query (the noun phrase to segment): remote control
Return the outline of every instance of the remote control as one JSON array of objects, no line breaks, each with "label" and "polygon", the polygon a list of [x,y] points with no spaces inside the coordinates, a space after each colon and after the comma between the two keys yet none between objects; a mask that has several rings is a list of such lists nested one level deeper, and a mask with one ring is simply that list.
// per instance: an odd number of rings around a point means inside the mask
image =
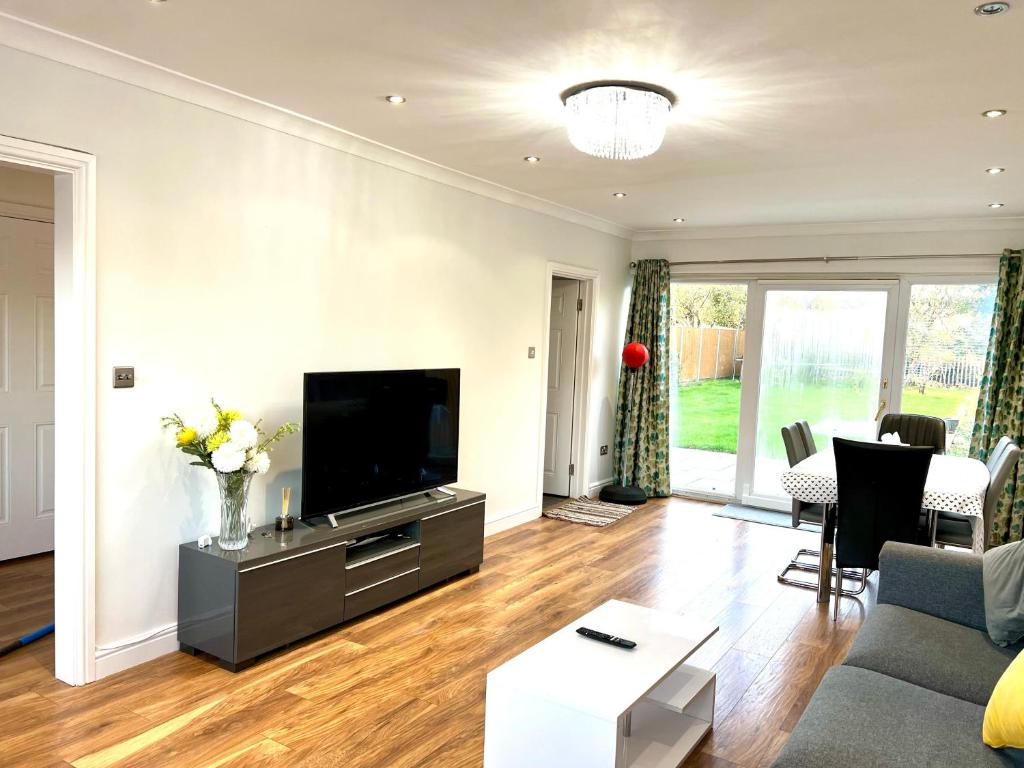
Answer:
[{"label": "remote control", "polygon": [[600,632],[589,628],[581,627],[575,631],[580,635],[606,644],[625,649],[632,649],[636,647],[636,643],[630,640]]}]

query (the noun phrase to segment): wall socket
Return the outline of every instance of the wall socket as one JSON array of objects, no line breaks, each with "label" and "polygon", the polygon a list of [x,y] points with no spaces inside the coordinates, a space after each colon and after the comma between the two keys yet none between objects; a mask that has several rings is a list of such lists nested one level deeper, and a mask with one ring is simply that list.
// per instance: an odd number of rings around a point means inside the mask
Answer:
[{"label": "wall socket", "polygon": [[528,347],[528,358],[533,360],[536,356],[536,348],[532,346]]},{"label": "wall socket", "polygon": [[605,456],[603,455],[608,455],[609,450],[609,446],[607,445],[603,445],[601,446],[600,447],[600,455]]}]

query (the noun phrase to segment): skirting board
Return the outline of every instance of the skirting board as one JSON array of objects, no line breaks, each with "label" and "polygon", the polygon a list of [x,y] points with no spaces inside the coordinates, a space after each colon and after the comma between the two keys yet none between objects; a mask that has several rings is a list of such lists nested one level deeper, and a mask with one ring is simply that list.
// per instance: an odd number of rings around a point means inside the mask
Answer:
[{"label": "skirting board", "polygon": [[534,506],[523,511],[490,521],[486,522],[484,531],[485,537],[490,536],[539,518],[541,515],[541,508]]},{"label": "skirting board", "polygon": [[154,634],[142,640],[130,641],[114,647],[97,650],[95,668],[97,680],[178,650],[177,625],[175,624],[163,628]]},{"label": "skirting board", "polygon": [[608,485],[610,485],[614,482],[614,478],[607,478],[596,482],[589,485],[589,494],[592,498],[596,492],[600,491],[600,489]]}]

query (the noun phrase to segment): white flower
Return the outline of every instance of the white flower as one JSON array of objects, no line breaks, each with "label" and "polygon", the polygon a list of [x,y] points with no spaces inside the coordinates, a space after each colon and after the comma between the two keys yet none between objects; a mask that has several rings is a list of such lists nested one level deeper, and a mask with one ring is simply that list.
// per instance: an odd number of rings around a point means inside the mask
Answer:
[{"label": "white flower", "polygon": [[267,452],[263,451],[255,454],[252,458],[245,462],[245,469],[250,472],[261,474],[266,474],[270,466],[270,458]]},{"label": "white flower", "polygon": [[219,430],[219,415],[214,407],[210,405],[198,413],[195,417],[190,420],[186,420],[186,425],[191,426],[195,429],[202,440]]},{"label": "white flower", "polygon": [[216,470],[223,473],[233,472],[242,468],[246,460],[245,448],[230,440],[212,452],[211,456],[211,460]]},{"label": "white flower", "polygon": [[253,448],[258,443],[259,437],[258,433],[254,425],[250,422],[245,420],[240,419],[231,423],[229,431],[231,441],[240,445],[246,449]]}]

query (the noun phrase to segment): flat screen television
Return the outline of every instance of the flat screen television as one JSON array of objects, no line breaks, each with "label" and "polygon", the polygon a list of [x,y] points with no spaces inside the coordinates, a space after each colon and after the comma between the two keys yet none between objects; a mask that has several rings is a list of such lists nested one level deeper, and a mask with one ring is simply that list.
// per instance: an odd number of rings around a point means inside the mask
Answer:
[{"label": "flat screen television", "polygon": [[457,481],[458,463],[460,373],[458,369],[411,370],[315,373],[305,373],[302,439],[302,498],[301,515],[303,519],[351,511],[379,502],[413,495]]}]

